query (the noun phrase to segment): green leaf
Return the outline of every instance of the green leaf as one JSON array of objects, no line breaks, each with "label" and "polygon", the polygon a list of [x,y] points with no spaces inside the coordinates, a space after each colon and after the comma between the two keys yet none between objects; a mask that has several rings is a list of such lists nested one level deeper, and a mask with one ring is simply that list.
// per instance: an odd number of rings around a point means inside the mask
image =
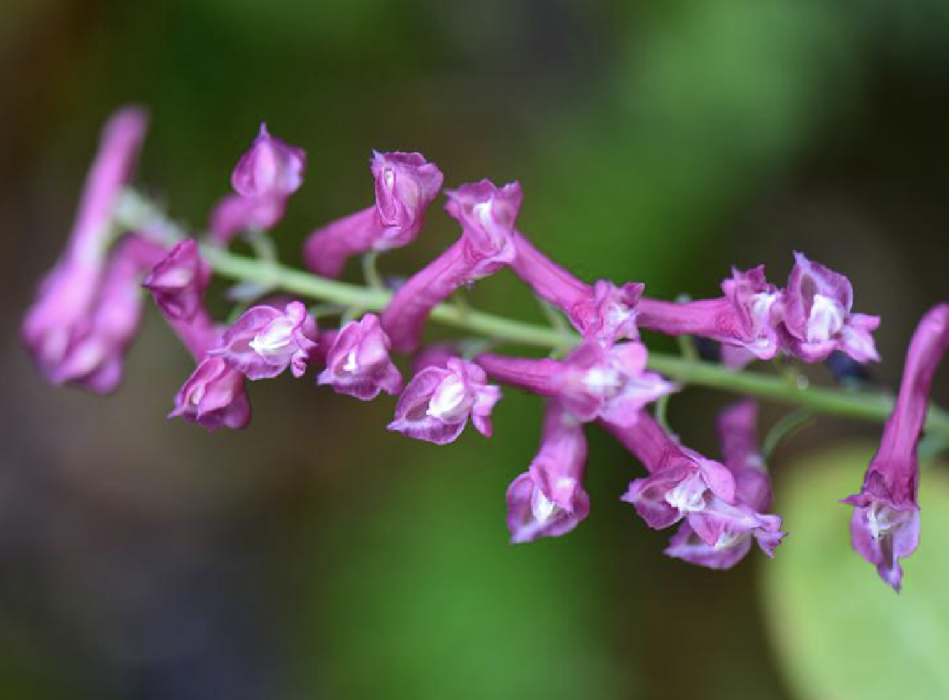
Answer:
[{"label": "green leaf", "polygon": [[797,464],[787,466],[779,483],[777,511],[784,517],[785,528],[790,534],[771,565],[764,567],[764,595],[769,626],[781,665],[796,696],[816,700],[888,700],[894,698],[949,698],[949,597],[944,593],[949,573],[949,477],[933,468],[924,472],[921,485],[922,531],[920,548],[904,564],[903,592],[897,595],[879,579],[874,568],[850,550],[849,521],[852,509],[837,501],[859,490],[863,473],[875,448],[871,446],[851,446],[809,456]]}]

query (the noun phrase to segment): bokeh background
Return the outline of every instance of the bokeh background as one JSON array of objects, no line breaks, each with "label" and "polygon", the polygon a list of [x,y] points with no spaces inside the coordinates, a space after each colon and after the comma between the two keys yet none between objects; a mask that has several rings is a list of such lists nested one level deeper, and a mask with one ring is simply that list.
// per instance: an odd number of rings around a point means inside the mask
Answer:
[{"label": "bokeh background", "polygon": [[[2,0],[0,16],[0,327],[0,697],[22,700],[407,698],[411,699],[841,699],[949,697],[949,604],[944,588],[949,531],[949,487],[938,465],[923,475],[924,543],[907,566],[906,590],[898,598],[847,548],[847,510],[836,501],[857,489],[879,428],[828,419],[782,446],[773,460],[779,509],[791,534],[773,563],[756,552],[730,573],[702,571],[661,555],[668,533],[651,533],[618,496],[640,468],[630,456],[592,429],[588,483],[594,506],[589,520],[567,537],[511,548],[504,523],[504,491],[535,453],[541,418],[539,402],[510,390],[496,412],[496,435],[437,448],[385,432],[393,400],[364,404],[288,378],[252,386],[255,421],[242,434],[208,434],[193,425],[163,419],[192,362],[152,314],[131,354],[123,388],[108,399],[45,386],[16,339],[20,315],[64,240],[102,121],[113,108],[130,100],[148,105],[154,120],[137,181],[199,231],[260,123],[310,154],[307,179],[274,237],[290,263],[307,231],[371,202],[370,150],[419,150],[440,165],[450,186],[475,179],[520,180],[527,194],[519,223],[540,247],[587,279],[643,280],[654,295],[712,295],[730,267],[766,263],[776,282],[787,274],[795,248],[851,276],[859,310],[884,316],[873,380],[893,388],[913,324],[930,303],[949,297],[949,3],[939,0],[268,0]],[[712,419],[729,397],[693,389],[670,402],[670,419],[688,444],[716,456]],[[385,272],[410,272],[457,234],[447,216],[434,212],[419,242],[384,259]],[[533,301],[506,274],[478,286],[474,303],[529,319],[539,317]],[[762,414],[765,428],[782,414],[771,407]],[[949,402],[945,375],[936,394]]]}]

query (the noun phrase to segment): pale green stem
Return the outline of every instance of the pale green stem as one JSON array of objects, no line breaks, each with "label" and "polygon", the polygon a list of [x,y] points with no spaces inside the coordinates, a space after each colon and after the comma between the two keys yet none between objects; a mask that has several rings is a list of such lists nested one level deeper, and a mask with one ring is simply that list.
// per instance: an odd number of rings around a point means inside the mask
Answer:
[{"label": "pale green stem", "polygon": [[[651,351],[648,367],[683,385],[697,385],[805,408],[813,412],[875,422],[883,422],[893,410],[894,397],[881,393],[826,388],[788,382],[786,378],[753,371],[731,369],[721,365]],[[393,294],[389,290],[370,288],[324,278],[275,263],[253,260],[210,245],[202,245],[202,255],[218,275],[239,281],[260,283],[311,299],[372,311],[383,311]],[[579,343],[580,337],[572,331],[539,326],[447,303],[436,306],[429,317],[433,321],[460,329],[495,342],[565,351]],[[172,230],[175,226],[154,207],[133,192],[127,192],[124,199],[132,200],[125,209],[152,222],[160,222],[164,231]],[[926,428],[931,438],[949,447],[949,413],[931,405]],[[121,205],[116,215],[120,222],[133,229],[137,228],[141,219],[134,221],[126,219]]]}]

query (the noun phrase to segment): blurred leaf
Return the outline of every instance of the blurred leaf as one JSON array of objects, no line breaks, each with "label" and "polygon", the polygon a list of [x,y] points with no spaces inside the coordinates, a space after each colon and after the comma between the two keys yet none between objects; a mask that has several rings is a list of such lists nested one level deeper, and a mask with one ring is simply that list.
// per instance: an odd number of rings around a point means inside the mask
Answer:
[{"label": "blurred leaf", "polygon": [[611,652],[608,609],[603,604],[604,567],[583,528],[565,538],[516,547],[509,546],[504,521],[504,489],[516,471],[526,467],[529,454],[517,440],[501,444],[478,441],[476,450],[463,444],[446,447],[408,446],[407,452],[422,458],[412,465],[402,461],[380,466],[400,470],[396,476],[379,478],[372,493],[363,489],[345,508],[326,515],[321,526],[324,551],[314,558],[322,568],[314,593],[311,639],[322,658],[311,668],[314,687],[337,699],[401,698],[442,700],[540,698],[551,700],[590,697],[605,700],[619,696],[619,668]]},{"label": "blurred leaf", "polygon": [[789,536],[771,566],[764,567],[766,607],[780,662],[797,696],[817,700],[935,699],[949,697],[949,598],[944,594],[949,571],[949,477],[933,469],[923,474],[921,493],[923,533],[919,550],[904,562],[904,590],[898,596],[879,579],[873,567],[850,550],[849,521],[852,509],[839,503],[839,499],[857,491],[874,446],[851,446],[810,456],[804,463],[789,465],[776,493],[781,496],[776,510],[783,515]]}]

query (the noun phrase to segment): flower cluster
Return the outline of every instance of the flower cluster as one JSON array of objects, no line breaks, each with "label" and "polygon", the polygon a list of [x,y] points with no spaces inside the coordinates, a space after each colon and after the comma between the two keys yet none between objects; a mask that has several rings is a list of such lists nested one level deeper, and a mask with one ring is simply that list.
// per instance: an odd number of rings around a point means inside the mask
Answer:
[{"label": "flower cluster", "polygon": [[[518,182],[498,186],[485,179],[446,191],[446,211],[461,229],[456,241],[394,290],[375,290],[371,305],[338,309],[340,323],[318,328],[315,312],[299,299],[270,296],[274,286],[259,285],[260,297],[227,325],[214,322],[204,303],[214,264],[234,236],[261,237],[281,220],[290,196],[302,186],[305,152],[270,135],[264,126],[231,175],[234,192],[212,208],[210,232],[204,242],[183,233],[176,242],[151,236],[147,227],[119,218],[117,206],[146,128],[142,111],[126,108],[107,124],[66,251],[44,282],[23,324],[23,338],[42,371],[53,383],[69,382],[103,394],[118,386],[124,354],[135,335],[144,286],[197,365],[176,396],[171,414],[209,429],[246,427],[251,417],[246,383],[274,378],[287,372],[299,380],[311,371],[317,383],[367,402],[383,393],[398,397],[389,430],[442,446],[459,438],[469,421],[485,437],[492,436],[492,413],[504,384],[544,397],[545,415],[538,453],[507,490],[507,520],[513,543],[563,535],[587,518],[591,503],[583,484],[587,457],[586,425],[596,424],[610,433],[645,467],[645,474],[633,479],[622,498],[654,530],[678,526],[665,553],[711,569],[731,568],[757,544],[770,557],[784,536],[779,517],[771,513],[771,484],[757,441],[757,404],[748,399],[724,408],[717,423],[723,461],[712,460],[681,444],[650,407],[683,387],[652,370],[640,330],[703,338],[722,345],[722,361],[733,367],[782,354],[811,364],[841,352],[859,364],[879,360],[872,335],[880,319],[854,312],[850,280],[798,253],[784,288],[768,283],[763,267],[731,272],[718,298],[673,303],[649,298],[642,282],[583,281],[544,255],[515,224],[524,198]],[[925,422],[932,376],[949,343],[949,305],[938,306],[925,317],[912,341],[900,394],[860,493],[851,497],[854,547],[897,589],[901,579],[899,560],[914,551],[918,535],[916,446]],[[436,309],[457,290],[491,276],[507,267],[575,328],[574,344],[564,356],[530,357],[497,354],[473,343],[425,344],[425,325]],[[411,244],[423,230],[427,210],[443,187],[442,171],[418,153],[373,153],[374,205],[316,229],[303,246],[306,266],[325,279],[338,276],[350,258]],[[413,370],[407,383],[396,361],[398,353],[410,355]],[[323,281],[327,302],[341,283]]]}]

